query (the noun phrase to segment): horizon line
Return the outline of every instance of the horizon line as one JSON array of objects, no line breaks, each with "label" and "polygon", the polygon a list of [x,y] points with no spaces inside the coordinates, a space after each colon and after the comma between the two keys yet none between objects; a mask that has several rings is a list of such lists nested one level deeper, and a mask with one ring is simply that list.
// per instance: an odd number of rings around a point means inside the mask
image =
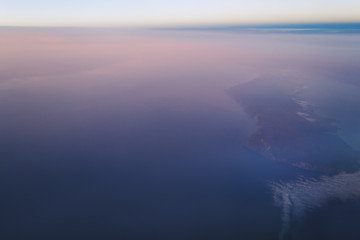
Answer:
[{"label": "horizon line", "polygon": [[319,26],[344,25],[342,26],[349,25],[347,26],[353,25],[360,28],[360,21],[339,22],[333,21],[335,22],[287,22],[265,23],[236,23],[204,24],[180,24],[158,25],[152,25],[154,26],[146,25],[127,26],[125,25],[110,25],[112,24],[106,25],[0,25],[0,28],[127,28],[138,29],[136,28],[145,29],[177,28],[211,28],[220,27],[218,28],[227,27],[274,27],[297,26]]},{"label": "horizon line", "polygon": [[93,29],[102,30],[122,30],[133,31],[138,30],[169,31],[221,31],[245,33],[249,33],[256,34],[254,33],[281,34],[360,34],[360,22],[326,22],[328,23],[321,22],[315,23],[294,23],[264,24],[240,24],[202,25],[166,26],[148,27],[112,26],[0,26],[0,30],[29,30],[33,29],[53,30],[64,30],[68,29],[89,30]]}]

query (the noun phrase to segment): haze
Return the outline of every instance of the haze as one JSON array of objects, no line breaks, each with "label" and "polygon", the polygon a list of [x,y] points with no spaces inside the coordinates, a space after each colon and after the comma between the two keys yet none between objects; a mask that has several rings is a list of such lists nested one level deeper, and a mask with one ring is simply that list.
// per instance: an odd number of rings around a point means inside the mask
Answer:
[{"label": "haze", "polygon": [[29,0],[14,1],[10,0],[1,0],[0,5],[0,25],[5,26],[120,26],[124,27],[174,26],[237,24],[292,23],[317,22],[360,22],[360,2],[356,0],[332,1],[320,0],[316,1],[304,0],[287,1],[283,0],[240,1],[232,0],[188,0],[178,1],[152,0],[148,1],[144,0],[107,1],[95,0],[90,1],[86,0],[56,0],[52,1],[42,0],[35,1]]}]

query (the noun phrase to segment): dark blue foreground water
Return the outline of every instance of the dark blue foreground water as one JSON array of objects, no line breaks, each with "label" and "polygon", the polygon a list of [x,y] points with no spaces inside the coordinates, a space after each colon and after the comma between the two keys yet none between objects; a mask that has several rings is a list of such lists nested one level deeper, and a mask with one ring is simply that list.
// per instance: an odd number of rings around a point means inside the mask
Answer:
[{"label": "dark blue foreground water", "polygon": [[[360,99],[356,68],[344,79],[337,77],[352,67],[348,63],[359,58],[358,37],[330,35],[243,35],[219,33],[127,33],[102,30],[101,33],[82,30],[31,30],[2,30],[4,44],[9,47],[1,50],[0,115],[0,139],[1,239],[182,239],[359,239],[358,220],[360,215],[358,183],[358,173],[326,176],[269,160],[243,147],[242,141],[256,130],[255,123],[227,93],[229,88],[265,74],[296,77],[306,89],[304,96],[317,112],[335,119],[342,129],[339,134],[350,145],[359,150],[356,119]],[[333,97],[338,98],[336,109],[330,107]],[[347,106],[348,112],[340,106]]]}]

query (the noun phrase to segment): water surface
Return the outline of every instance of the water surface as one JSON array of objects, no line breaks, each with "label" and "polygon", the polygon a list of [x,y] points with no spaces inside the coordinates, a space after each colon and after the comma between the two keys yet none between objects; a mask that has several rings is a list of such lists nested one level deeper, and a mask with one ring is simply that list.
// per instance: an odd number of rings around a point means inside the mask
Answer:
[{"label": "water surface", "polygon": [[[242,142],[256,131],[256,122],[228,93],[229,88],[266,76],[296,81],[302,89],[299,95],[321,116],[332,119],[340,129],[335,133],[356,151],[360,150],[359,127],[358,123],[360,95],[358,78],[360,73],[355,63],[360,61],[360,36],[356,35],[307,34],[256,34],[220,31],[143,31],[104,29],[0,29],[0,138],[2,209],[2,239],[275,239],[282,238],[317,239],[321,236],[345,236],[349,239],[357,239],[359,232],[351,227],[359,212],[358,193],[342,179],[358,179],[358,173],[342,173],[338,176],[327,176],[269,160],[245,147]],[[311,227],[315,219],[338,219],[338,228],[333,230],[331,220],[327,220],[328,226]],[[289,205],[286,201],[300,194],[306,197]],[[350,215],[338,210],[347,206],[354,210]],[[304,203],[311,211],[299,210]],[[297,214],[287,215],[288,208]],[[281,86],[288,90],[286,82],[281,82]],[[333,199],[337,204],[328,205]],[[320,189],[317,195],[311,194]]]}]

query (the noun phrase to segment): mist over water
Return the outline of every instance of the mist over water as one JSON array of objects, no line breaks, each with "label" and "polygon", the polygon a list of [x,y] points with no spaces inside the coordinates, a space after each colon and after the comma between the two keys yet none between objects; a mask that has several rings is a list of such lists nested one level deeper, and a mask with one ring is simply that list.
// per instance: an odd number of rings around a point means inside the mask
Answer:
[{"label": "mist over water", "polygon": [[323,176],[318,179],[314,178],[303,178],[301,176],[298,180],[289,182],[274,182],[270,184],[270,186],[274,194],[274,201],[277,206],[281,208],[282,214],[282,227],[280,235],[280,239],[284,239],[289,233],[290,228],[293,223],[297,224],[301,223],[303,217],[307,213],[315,209],[323,207],[331,200],[340,200],[344,201],[349,200],[356,200],[360,199],[360,171],[352,174],[341,173],[332,177],[327,176]]},{"label": "mist over water", "polygon": [[[329,117],[342,129],[339,134],[346,143],[359,151],[359,127],[354,116],[360,116],[359,101],[358,68],[360,39],[358,35],[241,33],[221,31],[160,31],[101,29],[10,29],[0,29],[0,148],[1,168],[0,173],[4,225],[0,235],[4,239],[244,239],[278,239],[291,235],[293,223],[301,219],[309,210],[324,207],[329,199],[351,200],[359,198],[359,173],[325,176],[271,161],[244,147],[243,141],[256,131],[256,123],[226,91],[232,87],[263,76],[282,79],[291,79],[301,86],[301,103],[314,106],[314,111],[324,117]],[[280,81],[282,89],[291,89],[286,81]]]}]

